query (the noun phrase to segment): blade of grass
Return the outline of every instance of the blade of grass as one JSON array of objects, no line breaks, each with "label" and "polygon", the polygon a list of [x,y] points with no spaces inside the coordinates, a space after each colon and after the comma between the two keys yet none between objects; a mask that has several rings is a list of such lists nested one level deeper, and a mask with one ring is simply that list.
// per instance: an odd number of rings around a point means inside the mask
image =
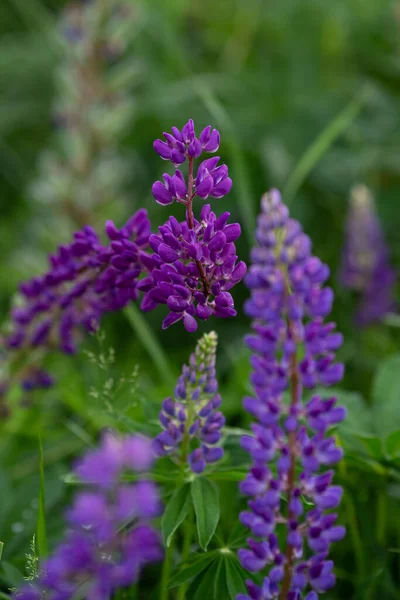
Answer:
[{"label": "blade of grass", "polygon": [[44,462],[42,442],[40,435],[39,436],[39,458],[40,484],[38,504],[37,526],[36,531],[36,544],[38,555],[41,558],[47,556],[47,541],[46,528],[45,505],[44,468]]},{"label": "blade of grass", "polygon": [[0,562],[1,560],[4,547],[4,543],[2,542],[0,542]]},{"label": "blade of grass", "polygon": [[283,191],[283,196],[285,199],[285,203],[289,205],[308,176],[338,137],[348,129],[358,116],[365,103],[366,94],[359,94],[334,118],[307,149],[298,162],[288,179]]},{"label": "blade of grass", "polygon": [[170,365],[164,350],[159,343],[157,338],[136,306],[132,304],[124,309],[124,313],[136,334],[141,341],[144,347],[152,359],[161,379],[165,382],[174,386],[175,384],[174,370]]}]

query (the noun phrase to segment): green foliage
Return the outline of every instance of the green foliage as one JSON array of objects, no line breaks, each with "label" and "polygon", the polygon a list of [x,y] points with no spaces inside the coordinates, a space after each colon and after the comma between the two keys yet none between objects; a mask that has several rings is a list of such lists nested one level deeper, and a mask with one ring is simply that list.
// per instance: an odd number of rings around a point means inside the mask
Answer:
[{"label": "green foliage", "polygon": [[186,517],[191,506],[190,488],[190,484],[184,484],[175,491],[165,508],[161,523],[162,531],[164,542],[167,547],[170,545],[173,534],[178,528]]},{"label": "green foliage", "polygon": [[46,522],[45,499],[45,484],[44,465],[43,448],[41,439],[39,435],[39,463],[40,483],[38,505],[38,509],[36,533],[36,537],[38,556],[42,558],[47,555],[47,543]]},{"label": "green foliage", "polygon": [[204,477],[196,477],[191,484],[191,493],[195,512],[199,542],[201,547],[206,551],[210,541],[214,534],[220,518],[220,509],[218,488],[215,484]]}]

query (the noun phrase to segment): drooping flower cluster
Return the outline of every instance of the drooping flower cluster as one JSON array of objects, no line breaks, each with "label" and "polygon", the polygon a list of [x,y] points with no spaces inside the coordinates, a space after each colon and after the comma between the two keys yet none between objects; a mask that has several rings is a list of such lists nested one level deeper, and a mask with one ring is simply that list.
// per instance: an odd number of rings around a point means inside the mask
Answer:
[{"label": "drooping flower cluster", "polygon": [[106,223],[106,232],[110,242],[107,246],[102,244],[94,230],[88,226],[74,235],[72,243],[60,246],[56,254],[49,256],[50,268],[44,275],[36,277],[20,286],[20,303],[12,311],[12,331],[4,341],[10,350],[32,355],[32,362],[25,366],[21,379],[23,388],[28,390],[51,385],[51,377],[40,367],[35,366],[34,351],[38,349],[45,351],[57,349],[68,354],[74,354],[82,331],[95,331],[103,314],[107,311],[119,310],[138,295],[137,285],[140,274],[152,266],[152,260],[146,253],[150,231],[150,223],[145,210],[141,209],[135,213],[121,229],[117,229],[111,220]]},{"label": "drooping flower cluster", "polygon": [[[251,454],[252,466],[241,486],[242,493],[249,497],[248,509],[240,515],[241,522],[250,529],[253,537],[248,539],[248,548],[239,551],[239,558],[244,568],[251,572],[258,572],[269,566],[269,572],[261,587],[248,581],[248,595],[239,595],[237,600],[301,600],[315,600],[334,585],[333,562],[327,559],[330,544],[341,539],[345,533],[344,528],[336,523],[337,514],[328,512],[339,505],[343,490],[332,483],[334,472],[330,468],[341,459],[343,453],[328,430],[344,419],[345,410],[337,405],[335,397],[323,398],[318,394],[312,396],[307,402],[303,401],[303,388],[312,389],[317,385],[327,386],[338,383],[343,376],[343,365],[335,362],[335,352],[342,344],[342,335],[335,332],[335,324],[323,322],[330,311],[333,298],[332,289],[323,286],[329,275],[329,270],[319,259],[311,255],[311,243],[298,222],[290,218],[277,190],[273,190],[262,198],[262,210],[257,223],[257,245],[252,252],[252,265],[245,281],[252,294],[246,305],[246,312],[253,320],[252,326],[254,333],[245,339],[253,354],[251,382],[255,395],[244,399],[244,408],[257,419],[252,426],[253,435],[242,437],[242,446]],[[278,544],[277,527],[285,527],[285,549]]]},{"label": "drooping flower cluster", "polygon": [[189,365],[185,365],[175,388],[174,398],[169,397],[163,402],[160,414],[160,422],[164,430],[154,439],[153,446],[156,455],[160,457],[171,456],[183,466],[188,463],[192,471],[201,474],[209,463],[215,463],[223,457],[223,448],[218,445],[222,436],[222,428],[225,422],[223,414],[217,410],[221,404],[215,370],[217,339],[215,332],[211,332],[200,339],[189,361]]},{"label": "drooping flower cluster", "polygon": [[234,302],[229,290],[244,277],[246,270],[245,262],[237,262],[235,243],[241,232],[239,224],[228,224],[229,213],[225,212],[218,218],[208,204],[202,208],[199,222],[193,215],[193,199],[197,196],[204,199],[210,196],[221,198],[230,191],[232,184],[226,165],[217,166],[220,157],[205,159],[194,174],[194,160],[204,152],[214,152],[219,148],[219,132],[209,126],[196,138],[193,121],[189,120],[180,132],[175,126],[172,134],[164,133],[167,142],[156,140],[153,147],[164,160],[170,160],[176,166],[188,161],[188,182],[178,169],[173,176],[164,175],[164,184],[158,181],[153,186],[153,194],[157,202],[164,205],[170,204],[175,200],[186,206],[186,220],[180,223],[172,216],[159,230],[159,234],[151,236],[150,244],[155,253],[153,257],[156,262],[156,267],[150,276],[140,286],[146,294],[142,304],[142,310],[153,310],[159,303],[167,305],[170,311],[163,324],[164,329],[181,319],[187,331],[194,332],[197,328],[196,318],[207,320],[210,316],[226,317],[235,316]]},{"label": "drooping flower cluster", "polygon": [[143,568],[148,564],[162,560],[163,552],[158,534],[150,524],[151,520],[161,514],[162,508],[157,487],[150,481],[139,479],[133,483],[121,483],[121,475],[129,473],[141,474],[151,468],[153,457],[150,440],[139,436],[132,436],[119,439],[107,434],[98,449],[89,452],[74,471],[87,486],[87,490],[78,493],[66,517],[68,528],[65,539],[41,567],[38,580],[16,592],[13,597],[19,600],[66,600],[84,596],[88,600],[110,600],[116,588],[123,588],[137,581]]},{"label": "drooping flower cluster", "polygon": [[389,249],[384,239],[383,232],[375,208],[374,200],[366,185],[357,185],[352,190],[350,200],[350,206],[346,229],[346,237],[342,260],[340,279],[345,287],[360,292],[360,304],[356,316],[357,322],[361,325],[366,325],[380,320],[388,313],[394,309],[394,288],[396,280],[396,275],[389,261]]}]

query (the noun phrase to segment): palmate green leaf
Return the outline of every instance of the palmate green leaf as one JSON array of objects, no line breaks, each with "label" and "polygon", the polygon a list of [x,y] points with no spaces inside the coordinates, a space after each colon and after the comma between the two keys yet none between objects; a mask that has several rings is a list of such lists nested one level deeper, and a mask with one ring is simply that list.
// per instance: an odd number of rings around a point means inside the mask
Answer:
[{"label": "palmate green leaf", "polygon": [[191,483],[191,492],[195,511],[199,543],[202,548],[206,551],[210,541],[214,534],[220,518],[219,494],[217,486],[211,481],[203,477],[198,477]]},{"label": "palmate green leaf", "polygon": [[198,577],[193,581],[186,594],[186,600],[204,600],[205,597],[208,600],[217,600],[228,599],[230,596],[226,578],[224,557],[221,553],[214,562]]},{"label": "palmate green leaf", "polygon": [[378,370],[373,383],[372,397],[373,401],[373,415],[375,430],[380,437],[385,438],[394,432],[400,430],[400,355],[396,355],[390,357],[381,364]]},{"label": "palmate green leaf", "polygon": [[190,490],[190,484],[185,484],[177,489],[169,501],[167,505],[162,518],[161,525],[164,542],[167,547],[169,546],[173,535],[187,515],[189,510],[191,501]]},{"label": "palmate green leaf", "polygon": [[39,456],[40,486],[39,490],[38,507],[36,534],[36,543],[38,555],[41,558],[47,556],[47,540],[46,525],[45,502],[44,469],[44,458],[41,438],[39,435]]},{"label": "palmate green leaf", "polygon": [[214,551],[199,555],[195,555],[189,563],[184,563],[172,577],[168,585],[169,589],[179,586],[192,580],[207,568],[218,556],[218,551],[214,549]]},{"label": "palmate green leaf", "polygon": [[242,568],[235,555],[231,554],[224,554],[225,564],[225,571],[226,581],[230,596],[232,600],[236,600],[237,593],[246,593],[246,588],[245,581],[248,576],[246,575],[246,571]]}]

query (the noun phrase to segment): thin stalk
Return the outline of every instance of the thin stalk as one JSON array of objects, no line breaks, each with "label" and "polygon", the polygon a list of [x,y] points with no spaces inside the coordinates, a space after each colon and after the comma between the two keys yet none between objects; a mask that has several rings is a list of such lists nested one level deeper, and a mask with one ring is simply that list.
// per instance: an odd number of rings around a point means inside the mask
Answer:
[{"label": "thin stalk", "polygon": [[174,549],[174,543],[172,538],[170,545],[167,548],[163,564],[161,581],[160,588],[160,600],[168,600],[169,596],[169,590],[167,586],[169,581],[171,572]]},{"label": "thin stalk", "polygon": [[[194,228],[194,218],[192,205],[194,196],[193,189],[194,184],[193,169],[193,157],[189,157],[188,160],[189,164],[188,173],[188,196],[186,205],[187,209],[187,215],[189,227],[192,229]],[[208,296],[210,291],[208,282],[207,277],[202,264],[200,260],[195,260],[196,265],[198,269],[203,285],[204,294]]]},{"label": "thin stalk", "polygon": [[[289,435],[288,445],[290,460],[290,466],[288,474],[287,489],[287,502],[289,508],[295,485],[296,453],[296,432],[292,431]],[[280,596],[280,600],[286,600],[291,586],[292,574],[294,559],[294,549],[291,544],[287,544],[285,555],[285,565]],[[300,399],[301,390],[299,374],[297,351],[295,351],[291,358],[290,380],[291,394],[291,406],[296,406]],[[290,509],[288,509],[288,522],[294,517]],[[291,326],[289,321],[288,326],[290,332]]]},{"label": "thin stalk", "polygon": [[[184,524],[184,535],[182,552],[181,561],[183,563],[189,558],[190,554],[192,539],[193,529],[193,525],[192,521],[193,517],[193,511],[191,511],[189,516]],[[180,586],[178,591],[177,600],[185,600],[187,587],[187,583]]]},{"label": "thin stalk", "polygon": [[381,547],[384,547],[385,542],[387,505],[386,486],[382,486],[378,491],[377,506],[377,535],[376,533],[377,540]]}]

